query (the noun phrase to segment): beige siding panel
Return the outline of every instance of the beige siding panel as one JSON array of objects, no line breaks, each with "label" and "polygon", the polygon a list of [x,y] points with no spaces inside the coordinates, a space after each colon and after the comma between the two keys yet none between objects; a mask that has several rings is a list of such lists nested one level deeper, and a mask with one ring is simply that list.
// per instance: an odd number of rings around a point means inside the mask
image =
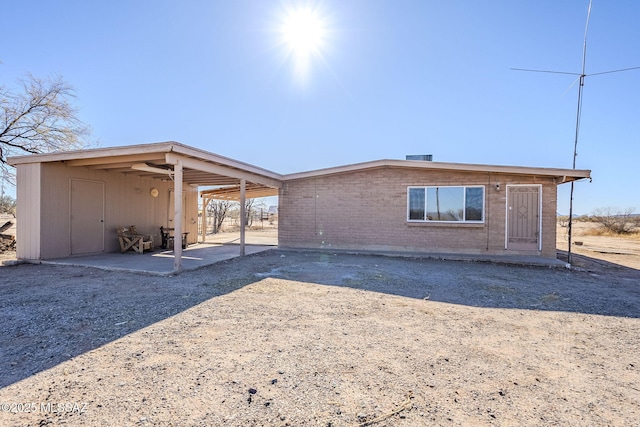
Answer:
[{"label": "beige siding panel", "polygon": [[41,191],[41,169],[39,164],[25,164],[17,167],[17,199],[19,202],[19,207],[17,210],[17,227],[16,231],[17,247],[17,251],[16,255],[18,259],[31,260],[36,260],[40,259],[41,251],[41,243],[40,236],[41,224],[40,220],[41,216],[41,201],[40,197]]},{"label": "beige siding panel", "polygon": [[[555,185],[551,178],[478,172],[412,170],[396,168],[382,168],[377,169],[285,181],[280,194],[279,217],[279,244],[284,247],[339,249],[427,253],[504,254],[515,254],[521,252],[505,251],[506,189],[507,184],[543,184],[543,250],[528,253],[555,258]],[[485,224],[407,223],[407,186],[439,186],[458,185],[481,185],[485,187]],[[496,184],[500,184],[500,189],[496,189]]]},{"label": "beige siding panel", "polygon": [[[182,227],[185,232],[189,233],[187,236],[187,242],[190,244],[197,242],[197,224],[198,212],[193,210],[192,207],[198,203],[198,193],[197,188],[193,187],[183,186],[183,206]],[[170,228],[174,228],[174,224],[173,220],[175,207],[174,203],[173,188],[169,192],[169,201],[166,207],[166,213],[167,221],[164,226]]]},{"label": "beige siding panel", "polygon": [[46,259],[69,256],[71,254],[70,246],[70,177],[66,172],[66,166],[58,167],[54,164],[42,164],[42,192],[41,196],[42,204],[42,213],[41,217],[42,225],[42,259]]}]

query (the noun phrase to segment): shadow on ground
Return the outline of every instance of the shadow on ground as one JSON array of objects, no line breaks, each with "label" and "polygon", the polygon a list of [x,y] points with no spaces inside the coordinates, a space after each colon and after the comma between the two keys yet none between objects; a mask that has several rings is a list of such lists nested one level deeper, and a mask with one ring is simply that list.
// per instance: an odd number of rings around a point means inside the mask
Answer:
[{"label": "shadow on ground", "polygon": [[211,298],[231,292],[268,277],[351,288],[447,303],[490,308],[561,311],[611,316],[640,317],[640,271],[598,263],[592,269],[588,259],[580,259],[585,264],[578,271],[485,263],[359,255],[271,250],[262,253],[226,261],[194,271],[168,277],[121,272],[112,272],[86,267],[39,265],[22,265],[0,268],[0,316],[5,334],[0,344],[0,387],[6,386],[179,313]]},{"label": "shadow on ground", "polygon": [[574,256],[574,269],[505,265],[487,262],[458,261],[319,253],[308,253],[302,262],[299,258],[304,255],[296,254],[297,262],[270,271],[263,277],[274,277],[368,290],[408,297],[477,307],[558,311],[640,318],[640,271],[584,256]]}]

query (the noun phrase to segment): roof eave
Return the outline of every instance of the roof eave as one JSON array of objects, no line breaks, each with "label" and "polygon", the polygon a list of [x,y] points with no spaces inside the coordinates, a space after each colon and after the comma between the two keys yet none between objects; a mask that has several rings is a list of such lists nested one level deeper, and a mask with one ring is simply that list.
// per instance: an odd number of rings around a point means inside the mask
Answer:
[{"label": "roof eave", "polygon": [[36,154],[8,157],[8,164],[15,166],[22,164],[70,161],[116,157],[121,158],[127,156],[160,154],[164,157],[171,153],[182,156],[195,158],[207,162],[224,165],[227,167],[267,177],[274,180],[279,180],[283,177],[279,174],[260,167],[198,149],[173,141],[125,146],[76,150],[54,153]]},{"label": "roof eave", "polygon": [[81,159],[106,157],[115,156],[150,153],[165,152],[171,152],[176,142],[170,141],[154,143],[103,148],[92,148],[67,151],[53,153],[33,154],[18,156],[12,156],[7,159],[8,164],[15,166],[19,164],[52,162]]},{"label": "roof eave", "polygon": [[546,176],[553,177],[562,180],[562,182],[568,182],[580,179],[590,178],[591,171],[587,170],[552,168],[494,165],[472,164],[438,162],[405,160],[390,160],[386,159],[341,166],[283,175],[282,179],[285,181],[330,175],[388,167],[433,170],[444,170],[486,172],[504,174],[512,174]]}]

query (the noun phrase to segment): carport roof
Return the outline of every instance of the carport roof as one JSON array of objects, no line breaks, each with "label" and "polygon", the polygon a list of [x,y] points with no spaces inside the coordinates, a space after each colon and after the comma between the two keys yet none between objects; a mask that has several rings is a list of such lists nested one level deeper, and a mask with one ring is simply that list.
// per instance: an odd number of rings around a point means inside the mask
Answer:
[{"label": "carport roof", "polygon": [[238,186],[242,178],[253,184],[252,189],[281,188],[281,175],[259,167],[171,141],[156,143],[117,147],[76,150],[56,153],[29,155],[9,158],[9,164],[14,166],[31,163],[62,162],[71,167],[82,167],[164,180],[169,179],[175,165],[179,162],[183,165],[183,182],[188,185],[201,186],[222,186],[227,187]]}]

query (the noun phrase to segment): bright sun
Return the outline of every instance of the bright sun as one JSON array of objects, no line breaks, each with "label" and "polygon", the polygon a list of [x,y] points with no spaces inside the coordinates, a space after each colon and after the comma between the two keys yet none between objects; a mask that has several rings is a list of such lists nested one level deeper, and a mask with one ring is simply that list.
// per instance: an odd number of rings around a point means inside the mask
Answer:
[{"label": "bright sun", "polygon": [[324,30],[322,22],[319,16],[313,11],[308,9],[290,10],[286,17],[283,27],[283,35],[285,41],[294,54],[299,55],[308,55],[318,50],[321,46],[324,36]]},{"label": "bright sun", "polygon": [[322,59],[326,41],[327,32],[324,20],[318,9],[306,8],[292,8],[285,11],[281,26],[279,31],[286,50],[286,54],[293,66],[293,71],[295,79],[300,83],[305,84],[309,77],[311,70],[311,65],[314,59]]}]

